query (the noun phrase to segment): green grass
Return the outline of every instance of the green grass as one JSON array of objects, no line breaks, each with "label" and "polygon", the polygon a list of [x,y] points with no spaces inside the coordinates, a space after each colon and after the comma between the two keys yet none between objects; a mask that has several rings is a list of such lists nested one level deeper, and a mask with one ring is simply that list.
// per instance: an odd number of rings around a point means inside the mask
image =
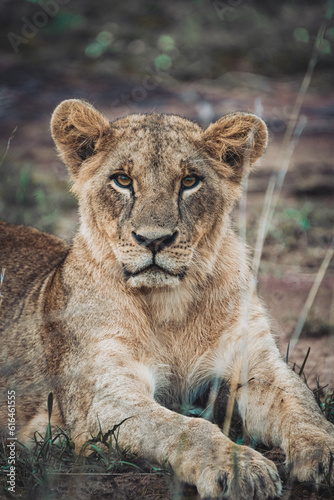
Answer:
[{"label": "green grass", "polygon": [[52,428],[52,414],[53,396],[51,391],[48,398],[49,421],[44,435],[35,432],[30,445],[26,446],[18,442],[16,448],[16,482],[15,495],[7,491],[7,474],[9,467],[7,463],[6,442],[5,436],[1,439],[0,462],[0,469],[1,473],[0,488],[8,498],[22,498],[36,500],[36,499],[57,498],[57,488],[64,477],[79,476],[83,474],[97,476],[133,471],[140,473],[144,472],[159,473],[168,473],[167,468],[154,467],[146,461],[135,456],[128,451],[121,451],[118,445],[118,431],[123,422],[104,433],[99,424],[99,432],[84,443],[80,450],[75,450],[75,446],[71,438],[70,429]]},{"label": "green grass", "polygon": [[73,197],[69,195],[67,181],[59,180],[55,175],[52,182],[36,178],[34,174],[35,170],[28,161],[21,163],[5,157],[0,163],[0,218],[14,224],[30,225],[46,232],[52,233],[56,230],[58,222],[65,213],[69,210],[73,210],[77,204]]}]

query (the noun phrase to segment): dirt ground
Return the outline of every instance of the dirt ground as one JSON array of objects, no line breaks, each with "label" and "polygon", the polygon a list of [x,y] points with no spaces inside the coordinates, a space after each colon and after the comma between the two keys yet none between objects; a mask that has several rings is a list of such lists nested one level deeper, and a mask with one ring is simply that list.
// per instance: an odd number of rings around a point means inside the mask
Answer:
[{"label": "dirt ground", "polygon": [[[201,500],[194,487],[177,483],[174,478],[168,476],[148,474],[128,473],[92,477],[86,476],[79,476],[75,478],[68,476],[61,479],[60,484],[54,486],[48,493],[47,500],[101,500],[105,499],[112,500]],[[329,500],[331,497],[324,491],[315,491],[304,485],[286,483],[283,488],[282,500]]]}]

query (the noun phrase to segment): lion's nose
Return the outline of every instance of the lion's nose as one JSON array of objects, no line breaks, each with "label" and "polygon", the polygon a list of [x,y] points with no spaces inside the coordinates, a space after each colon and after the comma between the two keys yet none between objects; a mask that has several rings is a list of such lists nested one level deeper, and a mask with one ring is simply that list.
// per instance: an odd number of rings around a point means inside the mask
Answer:
[{"label": "lion's nose", "polygon": [[154,254],[169,246],[173,244],[176,239],[178,235],[178,231],[176,231],[172,234],[159,235],[158,237],[152,237],[151,233],[149,238],[148,235],[136,233],[133,230],[132,235],[138,244],[146,247],[154,253]]}]

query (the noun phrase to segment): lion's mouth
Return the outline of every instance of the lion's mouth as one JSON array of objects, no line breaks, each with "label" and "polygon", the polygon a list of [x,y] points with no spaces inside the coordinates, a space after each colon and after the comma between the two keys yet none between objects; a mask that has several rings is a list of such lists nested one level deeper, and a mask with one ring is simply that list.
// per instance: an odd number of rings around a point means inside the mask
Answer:
[{"label": "lion's mouth", "polygon": [[156,264],[157,263],[152,263],[138,270],[131,272],[123,263],[123,272],[124,276],[127,280],[133,277],[147,273],[154,272],[160,272],[165,274],[166,275],[172,276],[180,279],[181,280],[185,277],[186,273],[186,269],[185,268],[183,269],[179,272],[173,272]]}]

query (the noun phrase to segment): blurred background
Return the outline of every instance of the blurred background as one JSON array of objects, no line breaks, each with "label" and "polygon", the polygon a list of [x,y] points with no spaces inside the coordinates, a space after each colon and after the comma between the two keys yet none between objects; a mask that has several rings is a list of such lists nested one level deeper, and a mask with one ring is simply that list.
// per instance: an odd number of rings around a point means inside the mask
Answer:
[{"label": "blurred background", "polygon": [[[68,98],[86,98],[112,120],[127,113],[156,111],[181,114],[205,126],[226,113],[237,110],[256,112],[266,120],[270,134],[270,145],[261,165],[250,177],[247,194],[247,242],[254,247],[265,194],[271,174],[283,164],[288,169],[264,246],[259,276],[259,287],[275,319],[274,326],[283,355],[293,332],[314,279],[333,237],[334,215],[333,137],[334,125],[334,26],[334,1],[312,0],[190,0],[159,2],[152,0],[135,1],[85,0],[0,0],[0,217],[10,222],[32,225],[70,241],[78,222],[75,198],[68,192],[67,170],[57,158],[50,135],[49,122],[52,111],[61,100]],[[305,371],[311,386],[316,385],[316,377],[334,387],[333,365],[334,361],[334,263],[331,261],[291,359],[300,366],[309,346],[311,351]],[[286,140],[297,103],[299,111],[292,140]],[[237,206],[235,216],[237,228],[239,219]]]}]

